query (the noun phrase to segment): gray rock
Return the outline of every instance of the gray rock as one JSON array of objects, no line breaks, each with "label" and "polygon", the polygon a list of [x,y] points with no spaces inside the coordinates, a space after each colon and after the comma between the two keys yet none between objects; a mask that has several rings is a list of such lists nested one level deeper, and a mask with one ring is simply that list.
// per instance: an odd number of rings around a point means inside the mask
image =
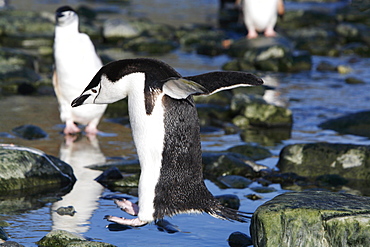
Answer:
[{"label": "gray rock", "polygon": [[63,216],[64,215],[74,216],[74,215],[76,212],[74,207],[72,206],[68,206],[66,207],[59,207],[56,211],[59,215]]},{"label": "gray rock", "polygon": [[254,145],[246,144],[242,144],[244,145],[240,145],[232,147],[227,150],[229,152],[239,153],[248,157],[254,160],[260,160],[268,158],[272,156],[272,153],[266,148]]},{"label": "gray rock", "polygon": [[45,236],[40,240],[35,243],[39,246],[55,246],[76,247],[115,247],[114,245],[102,242],[89,241],[85,238],[77,234],[62,230],[53,230]]},{"label": "gray rock", "polygon": [[103,29],[103,35],[106,39],[117,38],[130,38],[138,36],[140,34],[140,30],[136,27],[130,22],[122,19],[108,19],[108,20],[104,22]]},{"label": "gray rock", "polygon": [[238,94],[233,97],[231,105],[231,109],[233,110],[235,115],[240,115],[233,119],[233,123],[244,130],[250,126],[261,127],[284,127],[291,128],[293,123],[292,112],[287,108],[282,107],[267,103],[260,97]]},{"label": "gray rock", "polygon": [[300,52],[300,53],[293,52],[293,45],[289,40],[281,36],[274,38],[261,37],[250,40],[243,38],[237,41],[231,45],[228,54],[236,59],[223,65],[223,69],[228,70],[251,70],[253,69],[267,71],[275,71],[294,72],[302,70],[309,70],[312,64],[311,59],[309,54]]},{"label": "gray rock", "polygon": [[0,246],[7,247],[24,247],[24,245],[18,243],[13,241],[7,241],[5,242],[0,244]]},{"label": "gray rock", "polygon": [[324,122],[319,125],[320,128],[326,129],[330,129],[336,131],[341,134],[349,134],[367,137],[370,137],[370,111],[361,111],[363,112],[359,112],[346,115],[335,119],[331,119]]},{"label": "gray rock", "polygon": [[206,152],[202,154],[203,164],[203,171],[206,177],[209,176],[217,177],[227,175],[238,175],[246,177],[253,177],[257,174],[250,165],[247,164],[254,161],[249,158],[240,154],[230,153],[210,153]]},{"label": "gray rock", "polygon": [[173,51],[176,47],[177,49],[177,44],[174,42],[170,40],[162,40],[162,38],[153,37],[141,36],[140,37],[134,38],[130,40],[126,43],[123,45],[123,49],[126,50],[138,53],[153,54],[164,54]]},{"label": "gray rock", "polygon": [[0,190],[2,194],[13,193],[10,191],[19,190],[39,189],[47,187],[58,189],[69,187],[73,185],[76,180],[71,167],[62,161],[52,156],[46,154],[36,149],[12,145],[2,144],[0,147]]},{"label": "gray rock", "polygon": [[365,84],[365,81],[364,80],[353,77],[349,77],[345,79],[345,82],[348,84],[357,85],[361,84]]},{"label": "gray rock", "polygon": [[239,209],[240,205],[240,200],[238,196],[233,194],[224,194],[226,195],[221,195],[215,196],[216,200],[217,198],[223,206],[237,210]]},{"label": "gray rock", "polygon": [[327,174],[335,174],[347,179],[351,179],[368,181],[370,172],[370,146],[362,145],[342,144],[320,143],[313,143],[309,144],[295,144],[286,146],[282,149],[277,166],[282,173],[287,172],[292,172],[304,177],[315,177]]},{"label": "gray rock", "polygon": [[299,247],[334,246],[338,247],[361,246],[370,246],[370,230],[369,226],[370,220],[370,198],[341,193],[336,193],[320,191],[308,191],[306,192],[291,192],[280,195],[260,206],[255,212],[252,218],[250,230],[254,246],[258,247],[295,246]]},{"label": "gray rock", "polygon": [[20,137],[28,140],[32,140],[45,138],[49,135],[46,132],[39,127],[34,125],[21,125],[23,126],[19,126],[12,129],[13,133]]},{"label": "gray rock", "polygon": [[248,187],[253,181],[249,179],[242,176],[236,175],[224,175],[226,176],[222,176],[218,177],[218,181],[219,181],[226,186],[230,188],[236,188],[243,189]]},{"label": "gray rock", "polygon": [[245,247],[253,245],[252,240],[249,236],[241,232],[234,232],[229,236],[228,241],[230,247]]},{"label": "gray rock", "polygon": [[0,241],[5,240],[5,241],[9,239],[7,238],[9,238],[7,234],[4,230],[3,227],[0,227]]}]

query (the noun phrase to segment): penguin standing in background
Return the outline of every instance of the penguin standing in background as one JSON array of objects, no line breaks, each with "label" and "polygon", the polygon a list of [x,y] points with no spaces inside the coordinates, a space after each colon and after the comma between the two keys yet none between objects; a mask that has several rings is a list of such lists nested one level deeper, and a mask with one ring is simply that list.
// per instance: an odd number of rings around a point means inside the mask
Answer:
[{"label": "penguin standing in background", "polygon": [[272,37],[276,36],[276,32],[274,30],[278,15],[283,17],[284,11],[284,4],[283,0],[240,0],[236,0],[236,4],[239,5],[241,1],[242,1],[242,9],[244,16],[244,22],[248,30],[247,38],[249,39],[258,38],[258,32],[264,32],[265,37]]},{"label": "penguin standing in background", "polygon": [[88,35],[78,32],[79,21],[77,13],[70,6],[64,6],[57,9],[55,14],[56,20],[54,46],[54,52],[55,68],[53,76],[53,86],[58,100],[61,120],[66,124],[64,131],[65,134],[73,134],[81,131],[75,123],[86,125],[85,131],[89,135],[95,135],[98,131],[97,126],[107,106],[108,105],[90,105],[79,108],[72,108],[70,104],[74,98],[76,98],[95,74],[102,66],[102,62],[96,53],[95,48]]},{"label": "penguin standing in background", "polygon": [[128,104],[130,120],[134,142],[136,147],[141,169],[139,184],[139,205],[134,204],[127,200],[115,201],[120,208],[131,215],[137,215],[137,218],[129,219],[112,216],[106,216],[106,220],[121,224],[135,226],[141,226],[164,217],[182,213],[207,213],[215,217],[219,218],[244,222],[247,217],[245,213],[222,206],[207,189],[203,180],[202,167],[202,158],[199,121],[192,95],[207,95],[223,90],[241,86],[261,85],[263,83],[261,79],[251,74],[240,72],[214,72],[188,77],[183,77],[170,66],[158,60],[144,58],[115,61],[102,67],[79,97],[72,102],[73,107],[85,104],[102,104],[111,103],[128,97]]}]

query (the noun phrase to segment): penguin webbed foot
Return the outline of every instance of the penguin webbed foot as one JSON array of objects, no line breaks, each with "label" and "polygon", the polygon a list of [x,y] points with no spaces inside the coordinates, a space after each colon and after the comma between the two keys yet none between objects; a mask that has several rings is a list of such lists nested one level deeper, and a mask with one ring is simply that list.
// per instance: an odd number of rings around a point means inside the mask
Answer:
[{"label": "penguin webbed foot", "polygon": [[139,211],[139,206],[136,204],[128,200],[124,199],[120,200],[116,199],[114,199],[114,203],[122,210],[131,215],[136,216],[138,216],[137,215]]},{"label": "penguin webbed foot", "polygon": [[130,226],[137,227],[143,226],[147,224],[147,222],[142,221],[138,218],[131,219],[127,219],[123,217],[119,217],[108,215],[107,215],[103,218],[111,222],[117,223],[118,224]]}]

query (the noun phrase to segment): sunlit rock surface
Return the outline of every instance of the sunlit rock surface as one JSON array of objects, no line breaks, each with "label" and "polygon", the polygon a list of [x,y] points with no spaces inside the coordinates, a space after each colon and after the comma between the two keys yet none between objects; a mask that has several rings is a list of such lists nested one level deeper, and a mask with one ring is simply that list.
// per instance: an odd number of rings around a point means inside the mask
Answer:
[{"label": "sunlit rock surface", "polygon": [[325,247],[334,246],[338,247],[351,246],[370,246],[370,198],[341,193],[336,193],[320,191],[308,191],[306,192],[291,192],[280,195],[260,206],[255,212],[252,219],[250,230],[254,245],[257,247],[274,247],[278,246],[283,247],[293,246],[300,247],[314,247],[318,246]]}]

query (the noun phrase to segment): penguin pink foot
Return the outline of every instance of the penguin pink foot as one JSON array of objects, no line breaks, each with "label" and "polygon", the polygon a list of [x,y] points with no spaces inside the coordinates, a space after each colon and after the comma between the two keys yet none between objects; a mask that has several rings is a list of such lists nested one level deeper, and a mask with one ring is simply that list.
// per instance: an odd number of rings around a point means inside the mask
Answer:
[{"label": "penguin pink foot", "polygon": [[139,208],[137,204],[133,203],[130,201],[125,199],[121,200],[115,199],[114,202],[120,209],[131,215],[136,216],[138,214],[139,210]]},{"label": "penguin pink foot", "polygon": [[268,37],[275,37],[277,35],[273,28],[271,27],[269,28],[267,28],[264,33],[265,36]]},{"label": "penguin pink foot", "polygon": [[81,131],[76,124],[72,121],[68,121],[70,120],[66,121],[66,126],[63,132],[63,133],[67,135],[79,133]]},{"label": "penguin pink foot", "polygon": [[107,215],[103,218],[111,222],[123,225],[132,226],[136,227],[143,226],[147,224],[147,222],[142,221],[138,218],[131,219],[127,219],[122,217],[119,217]]},{"label": "penguin pink foot", "polygon": [[254,39],[258,37],[258,32],[257,34],[256,30],[250,29],[252,30],[249,30],[247,35],[247,39]]},{"label": "penguin pink foot", "polygon": [[96,125],[90,124],[86,126],[85,131],[88,134],[86,135],[93,136],[94,136],[98,134],[99,130],[98,130]]}]

